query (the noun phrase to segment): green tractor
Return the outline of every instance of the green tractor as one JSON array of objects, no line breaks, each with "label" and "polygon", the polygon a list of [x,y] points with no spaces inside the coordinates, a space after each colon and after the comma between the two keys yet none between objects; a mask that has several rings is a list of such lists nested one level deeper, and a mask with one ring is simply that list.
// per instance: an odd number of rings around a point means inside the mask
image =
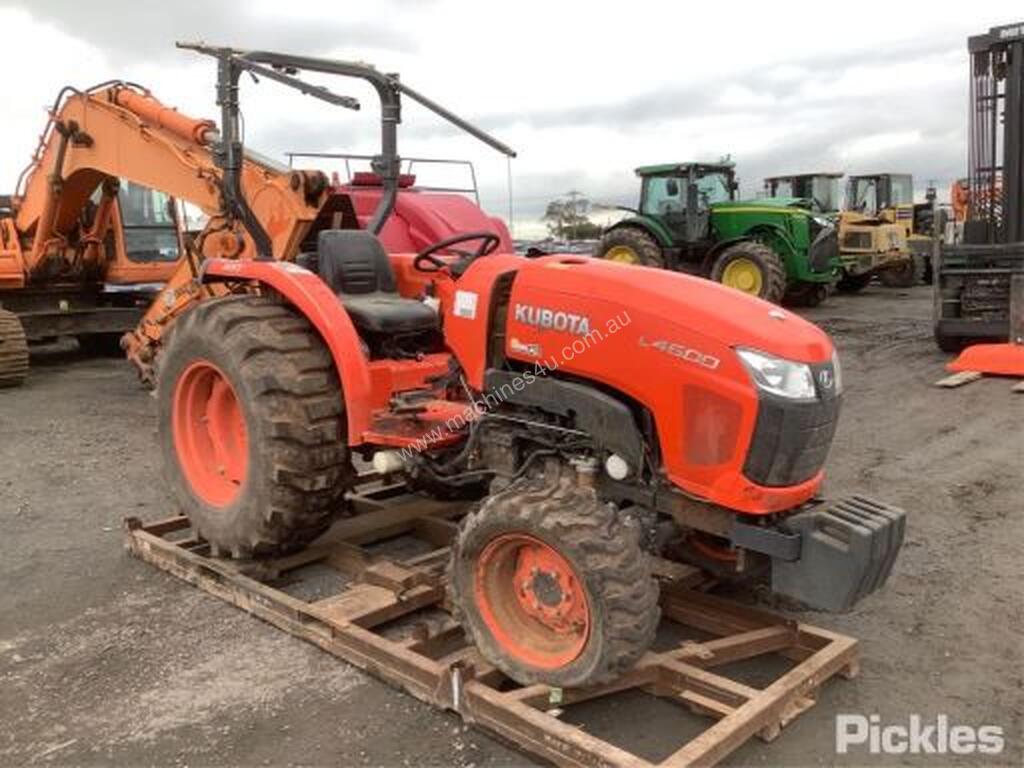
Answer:
[{"label": "green tractor", "polygon": [[639,210],[628,209],[633,215],[606,229],[595,255],[613,261],[690,272],[773,302],[781,303],[784,297],[791,302],[813,306],[823,301],[839,274],[838,243],[835,226],[826,218],[814,212],[768,201],[744,202],[736,200],[737,184],[733,163],[678,163],[646,166],[635,169],[642,182]]}]

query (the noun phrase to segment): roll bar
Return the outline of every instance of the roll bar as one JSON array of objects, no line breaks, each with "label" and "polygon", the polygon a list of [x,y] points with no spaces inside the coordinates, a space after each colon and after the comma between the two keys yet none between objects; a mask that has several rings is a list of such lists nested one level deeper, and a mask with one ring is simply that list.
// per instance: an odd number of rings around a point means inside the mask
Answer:
[{"label": "roll bar", "polygon": [[177,48],[192,50],[217,59],[217,102],[222,114],[220,140],[214,146],[214,162],[223,171],[222,192],[229,214],[239,218],[254,240],[258,259],[271,259],[271,240],[245,200],[241,190],[241,172],[243,153],[239,113],[238,82],[242,72],[264,77],[335,106],[356,110],[360,109],[359,99],[335,93],[326,87],[310,84],[295,76],[303,70],[365,80],[373,86],[380,100],[381,118],[381,152],[371,160],[371,168],[382,179],[383,195],[367,227],[374,234],[379,234],[393,209],[397,193],[401,159],[397,151],[397,126],[401,121],[401,95],[407,96],[452,124],[508,157],[516,157],[516,152],[504,143],[401,82],[398,74],[381,72],[369,64],[261,51],[248,51],[199,43],[177,42]]}]

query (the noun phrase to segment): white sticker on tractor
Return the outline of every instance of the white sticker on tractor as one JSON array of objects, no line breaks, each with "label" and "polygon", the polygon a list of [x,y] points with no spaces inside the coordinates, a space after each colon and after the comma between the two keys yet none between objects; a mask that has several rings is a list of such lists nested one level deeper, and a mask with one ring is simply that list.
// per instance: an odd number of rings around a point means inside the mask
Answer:
[{"label": "white sticker on tractor", "polygon": [[455,298],[453,314],[458,317],[469,319],[475,319],[477,310],[478,296],[476,292],[457,290],[455,294]]}]

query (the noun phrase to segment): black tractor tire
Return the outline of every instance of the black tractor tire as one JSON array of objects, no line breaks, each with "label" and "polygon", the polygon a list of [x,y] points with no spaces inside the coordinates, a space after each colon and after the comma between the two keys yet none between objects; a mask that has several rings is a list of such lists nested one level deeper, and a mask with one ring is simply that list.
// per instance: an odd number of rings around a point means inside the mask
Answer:
[{"label": "black tractor tire", "polygon": [[634,253],[639,265],[657,268],[665,268],[666,264],[664,254],[661,247],[653,236],[641,228],[634,226],[627,226],[611,230],[604,235],[599,244],[595,255],[599,258],[607,258],[607,254],[614,248],[628,248]]},{"label": "black tractor tire", "polygon": [[[279,302],[260,296],[236,296],[207,300],[177,320],[159,360],[157,384],[160,436],[165,475],[180,510],[187,515],[200,537],[210,543],[212,554],[244,558],[279,555],[299,550],[321,534],[345,508],[344,495],[353,483],[354,473],[348,450],[343,395],[332,357],[306,318]],[[192,414],[182,397],[190,370],[212,367],[229,385],[246,433],[244,474],[232,496],[223,502],[212,501],[195,488],[183,463],[199,451],[179,453],[176,435],[183,414]],[[197,423],[211,420],[212,396]]]},{"label": "black tractor tire", "polygon": [[856,275],[852,275],[844,271],[836,286],[837,291],[842,293],[853,294],[859,292],[869,285],[874,275],[872,272],[869,272]]},{"label": "black tractor tire", "polygon": [[805,283],[798,284],[796,288],[787,292],[784,298],[784,303],[791,306],[796,306],[808,308],[813,308],[819,306],[826,300],[829,295],[829,289],[828,285],[819,283]]},{"label": "black tractor tire", "polygon": [[120,345],[121,333],[96,333],[94,334],[82,334],[75,336],[80,348],[84,354],[94,357],[119,357],[124,354]]},{"label": "black tractor tire", "polygon": [[[592,685],[611,681],[634,664],[652,643],[660,617],[658,583],[652,578],[650,557],[642,548],[639,522],[599,500],[593,488],[579,487],[573,477],[563,476],[554,482],[525,477],[486,499],[482,505],[463,520],[452,553],[449,577],[453,603],[481,654],[509,677],[523,685],[541,683],[561,687]],[[481,613],[476,578],[478,560],[490,543],[508,535],[524,535],[540,541],[567,561],[578,577],[590,613],[585,643],[575,658],[554,668],[532,664],[511,652],[492,634]],[[505,623],[516,632],[529,618]],[[509,589],[515,589],[511,575],[508,580]]]},{"label": "black tractor tire", "polygon": [[29,353],[27,340],[24,329],[20,320],[14,313],[6,310],[0,310],[0,388],[4,388],[20,386],[26,378],[29,368]]},{"label": "black tractor tire", "polygon": [[774,250],[766,244],[751,240],[740,242],[726,248],[715,257],[710,272],[710,279],[723,284],[723,276],[730,264],[740,259],[745,259],[755,264],[761,274],[761,285],[757,297],[773,303],[780,304],[786,294],[787,284],[786,270],[782,260]]},{"label": "black tractor tire", "polygon": [[910,259],[896,267],[884,269],[879,272],[879,280],[883,286],[891,288],[909,288],[923,283],[925,270],[924,259],[916,254],[912,254]]}]

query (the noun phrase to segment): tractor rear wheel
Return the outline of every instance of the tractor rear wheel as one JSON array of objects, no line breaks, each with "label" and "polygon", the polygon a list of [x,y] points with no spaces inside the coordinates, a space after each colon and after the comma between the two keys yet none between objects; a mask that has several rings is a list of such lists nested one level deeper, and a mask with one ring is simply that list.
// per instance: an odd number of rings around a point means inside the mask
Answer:
[{"label": "tractor rear wheel", "polygon": [[0,310],[0,388],[13,387],[21,385],[27,375],[29,367],[29,354],[26,336],[20,320],[14,313],[6,310]]},{"label": "tractor rear wheel", "polygon": [[665,268],[664,254],[659,244],[649,233],[636,226],[625,226],[607,232],[600,242],[597,253],[598,257],[615,262],[659,268]]},{"label": "tractor rear wheel", "polygon": [[640,525],[598,498],[593,488],[578,486],[572,477],[561,477],[554,483],[533,479],[521,479],[488,499],[463,521],[453,550],[450,575],[453,601],[479,651],[506,675],[521,684],[543,683],[561,687],[592,685],[612,680],[634,663],[651,646],[660,616],[657,582],[652,578],[650,559],[640,546]]},{"label": "tractor rear wheel", "polygon": [[160,438],[166,477],[179,507],[214,552],[239,558],[281,554],[300,549],[322,533],[343,507],[343,497],[354,476],[347,448],[342,392],[332,359],[322,340],[304,317],[272,299],[255,296],[237,296],[205,301],[178,319],[158,365],[157,395],[159,404]]},{"label": "tractor rear wheel", "polygon": [[777,304],[781,302],[786,292],[787,282],[785,266],[776,252],[767,245],[756,241],[742,241],[726,248],[716,257],[711,269],[710,277],[714,281]]},{"label": "tractor rear wheel", "polygon": [[906,288],[915,286],[923,282],[924,274],[924,259],[916,255],[911,255],[910,258],[897,266],[885,269],[879,272],[879,279],[883,286],[893,288]]}]

